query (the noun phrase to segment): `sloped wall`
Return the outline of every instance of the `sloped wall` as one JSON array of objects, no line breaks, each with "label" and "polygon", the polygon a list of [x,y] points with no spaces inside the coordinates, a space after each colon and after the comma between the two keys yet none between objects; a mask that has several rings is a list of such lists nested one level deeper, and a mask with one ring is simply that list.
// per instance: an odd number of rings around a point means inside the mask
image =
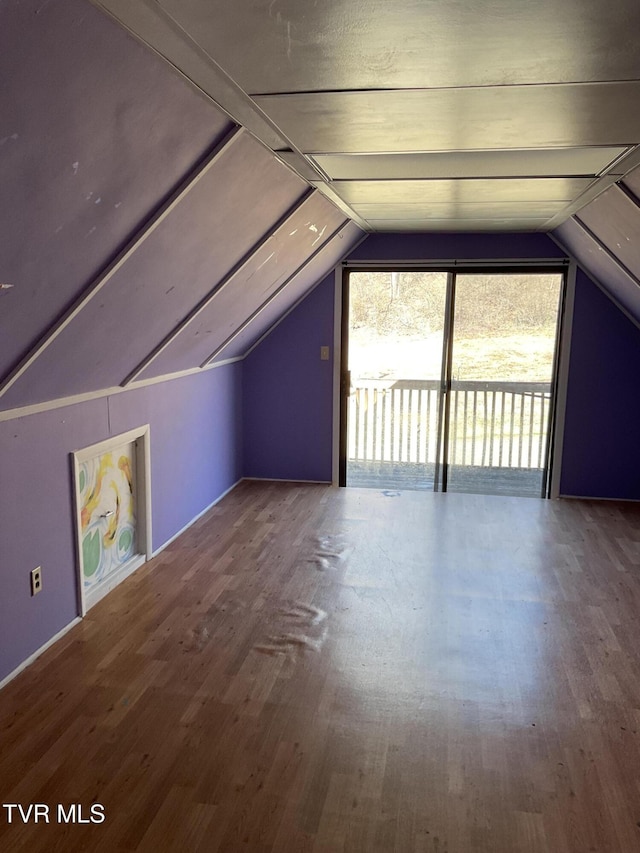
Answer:
[{"label": "sloped wall", "polygon": [[[231,122],[159,60],[84,0],[59,0],[49,3],[28,0],[0,5],[0,181],[3,189],[0,210],[0,283],[13,285],[0,293],[0,379],[23,357],[139,228],[231,127]],[[123,310],[120,329],[131,336],[137,331]]]},{"label": "sloped wall", "polygon": [[15,410],[77,395],[129,386],[133,381],[162,378],[228,358],[227,348],[241,358],[237,343],[262,334],[274,303],[287,310],[286,293],[317,259],[345,253],[362,234],[338,209],[163,62],[85,0],[58,0],[54,3],[27,2],[0,4],[0,74],[11,83],[0,90],[0,179],[3,189],[0,241],[0,411]]},{"label": "sloped wall", "polygon": [[553,236],[577,261],[586,274],[578,276],[568,391],[567,412],[561,491],[566,495],[640,499],[640,455],[637,449],[638,398],[636,377],[640,364],[640,254],[637,244],[640,231],[640,169],[636,168],[556,229]]},{"label": "sloped wall", "polygon": [[638,235],[640,231],[640,168],[636,168],[554,230],[553,235],[560,245],[572,254],[594,281],[598,282],[636,323],[640,324],[640,250],[638,246]]},{"label": "sloped wall", "polygon": [[[0,289],[0,388],[27,353],[42,342],[140,231],[148,227],[178,189],[212,159],[233,128],[230,120],[161,61],[84,0],[47,2],[0,3],[0,184],[0,283],[10,286]],[[211,204],[204,199],[208,220],[196,230],[193,219],[167,235],[158,230],[150,277],[157,291],[149,291],[147,271],[131,265],[120,293],[105,286],[90,303],[96,314],[79,312],[45,352],[37,371],[26,370],[0,399],[0,680],[77,616],[70,452],[142,424],[151,423],[153,522],[153,546],[158,548],[241,476],[241,365],[231,365],[191,376],[30,415],[19,407],[118,384],[141,343],[152,347],[165,327],[188,312],[200,295],[194,287],[198,266],[177,277],[159,249],[168,246],[194,256],[194,233],[210,251]],[[304,183],[274,160],[275,202],[256,225],[238,236],[223,260],[229,266],[306,190]],[[208,255],[199,267],[210,267],[199,287],[209,288],[228,267]],[[28,572],[38,564],[43,566],[43,592],[31,598]],[[222,220],[229,220],[229,205],[214,212]],[[220,172],[213,194],[222,192]],[[248,168],[246,149],[239,169]]]}]

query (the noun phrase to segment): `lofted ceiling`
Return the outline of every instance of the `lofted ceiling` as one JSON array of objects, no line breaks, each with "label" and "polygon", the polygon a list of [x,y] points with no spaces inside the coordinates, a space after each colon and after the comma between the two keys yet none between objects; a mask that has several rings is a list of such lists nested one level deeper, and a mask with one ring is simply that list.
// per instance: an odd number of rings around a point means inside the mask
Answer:
[{"label": "lofted ceiling", "polygon": [[367,231],[552,230],[640,164],[640,55],[630,34],[640,30],[640,4],[635,0],[621,0],[613,6],[604,0],[541,0],[520,4],[509,0],[395,0],[198,0],[92,0],[175,67]]},{"label": "lofted ceiling", "polygon": [[599,0],[526,4],[495,0],[443,4],[440,0],[342,0],[235,0],[4,0],[0,10],[0,142],[0,419],[48,402],[125,389],[244,357],[292,307],[371,231],[430,233],[444,247],[450,232],[550,231],[640,326],[640,111],[640,56],[626,36],[640,25],[640,7],[623,0],[613,12]]},{"label": "lofted ceiling", "polygon": [[0,88],[0,183],[4,192],[0,215],[0,419],[49,402],[120,390],[241,358],[364,237],[361,227],[280,159],[253,133],[233,120],[158,57],[85,0],[12,0],[0,4],[0,79],[10,82]]}]

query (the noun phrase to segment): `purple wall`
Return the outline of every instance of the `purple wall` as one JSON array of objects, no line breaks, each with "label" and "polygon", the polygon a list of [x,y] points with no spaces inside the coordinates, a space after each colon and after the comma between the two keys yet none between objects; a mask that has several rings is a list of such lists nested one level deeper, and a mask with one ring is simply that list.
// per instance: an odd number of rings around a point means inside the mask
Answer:
[{"label": "purple wall", "polygon": [[[640,398],[637,393],[637,374],[640,367],[640,332],[584,274],[580,271],[577,281],[572,338],[560,492],[564,495],[640,499],[640,455],[637,450],[637,424],[640,420]],[[562,258],[566,253],[544,234],[442,234],[372,235],[356,249],[350,258],[363,260],[485,258]]]},{"label": "purple wall", "polygon": [[[244,411],[244,476],[251,477],[331,482],[332,474],[332,425],[334,277],[332,273],[290,314],[271,333],[244,361],[243,407]],[[320,361],[320,346],[329,346],[331,358],[327,361]]]},{"label": "purple wall", "polygon": [[[300,306],[257,347],[244,362],[244,476],[282,479],[305,479],[331,482],[332,477],[333,371],[333,338],[334,278],[332,273]],[[564,253],[549,237],[538,234],[383,234],[371,235],[350,254],[349,260],[416,260],[477,259],[564,258]],[[320,362],[320,345],[331,345],[331,362]]]},{"label": "purple wall", "polygon": [[[236,363],[221,368],[120,394],[0,423],[0,458],[3,464],[0,503],[0,680],[77,616],[72,483],[70,453],[127,430],[150,422],[153,526],[153,546],[156,550],[241,477],[242,364]],[[29,571],[39,564],[43,566],[43,590],[36,598],[30,596]]]},{"label": "purple wall", "polygon": [[543,234],[515,233],[473,233],[467,234],[445,233],[434,233],[388,234],[373,234],[360,244],[350,256],[350,260],[384,261],[391,260],[425,260],[562,258],[566,255],[550,238]]},{"label": "purple wall", "polygon": [[638,450],[638,424],[640,420],[640,399],[637,376],[640,370],[640,333],[637,328],[584,273],[580,272],[577,278],[569,377],[562,474],[560,491],[563,495],[614,498],[640,499],[640,454]]},{"label": "purple wall", "polygon": [[[640,455],[637,451],[637,424],[640,420],[640,398],[636,392],[636,374],[640,366],[640,335],[638,330],[582,272],[578,274],[570,363],[561,488],[562,495],[640,499]],[[244,411],[245,476],[331,480],[332,385],[329,365],[319,361],[319,345],[332,342],[333,276],[328,277],[245,361]],[[484,235],[372,235],[353,252],[350,259],[366,260],[470,258],[563,258],[563,251],[545,235],[508,234]]]}]

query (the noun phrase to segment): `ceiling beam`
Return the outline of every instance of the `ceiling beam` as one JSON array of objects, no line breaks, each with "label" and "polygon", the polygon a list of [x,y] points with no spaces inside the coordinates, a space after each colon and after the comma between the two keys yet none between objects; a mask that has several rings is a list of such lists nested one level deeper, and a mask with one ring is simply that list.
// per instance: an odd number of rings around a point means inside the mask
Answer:
[{"label": "ceiling beam", "polygon": [[373,230],[369,222],[356,213],[354,209],[336,192],[330,184],[322,182],[311,182],[317,189],[347,216],[366,232],[370,232]]},{"label": "ceiling beam", "polygon": [[367,222],[360,217],[329,187],[329,178],[320,166],[306,156],[266,113],[187,31],[183,29],[162,6],[143,0],[91,0],[91,2],[167,63],[184,79],[204,95],[235,122],[241,125],[262,144],[272,151],[278,159],[307,182],[320,181],[319,189],[364,230],[371,230]]},{"label": "ceiling beam", "polygon": [[574,214],[573,219],[576,223],[591,239],[602,253],[608,257],[610,261],[622,270],[636,286],[640,287],[640,280],[636,274],[610,249],[607,246],[591,228],[580,218],[579,214]]},{"label": "ceiling beam", "polygon": [[201,363],[200,367],[204,368],[210,365],[219,354],[240,334],[244,331],[263,310],[270,304],[272,300],[282,292],[291,282],[295,278],[304,271],[308,264],[312,262],[350,223],[346,221],[333,231],[327,240],[323,243],[302,263],[298,267],[282,284],[278,286],[274,292],[256,309],[250,315],[238,328]]},{"label": "ceiling beam", "polygon": [[[616,307],[627,318],[640,330],[640,321],[604,283],[600,277],[589,270],[588,259],[582,262],[572,248],[568,248],[561,238],[552,233],[547,235],[564,251],[571,256],[572,260],[588,277],[594,284]],[[596,249],[601,250],[606,257],[613,262],[620,272],[627,276],[632,284],[640,285],[636,277],[631,274],[600,242],[595,236],[575,215],[571,220],[586,236],[594,244]]]},{"label": "ceiling beam", "polygon": [[124,0],[90,0],[94,5],[171,66],[181,76],[210,100],[235,122],[240,124],[270,148],[287,147],[287,143],[273,123],[195,41],[171,17],[164,9],[155,2]]},{"label": "ceiling beam", "polygon": [[173,17],[169,12],[158,3],[147,0],[89,0],[167,63],[191,85],[197,89],[235,122],[241,125],[254,137],[277,155],[286,154],[286,158],[280,157],[286,165],[307,181],[310,169],[315,178],[325,178],[324,172],[308,160],[302,152],[255,101]]},{"label": "ceiling beam", "polygon": [[195,167],[175,191],[156,210],[134,234],[122,250],[118,252],[84,290],[68,310],[61,315],[25,356],[6,376],[0,384],[0,398],[19,380],[96,295],[100,292],[169,215],[243,134],[243,128],[234,127]]},{"label": "ceiling beam", "polygon": [[312,189],[308,189],[296,202],[243,257],[188,314],[174,328],[151,353],[143,359],[137,367],[121,383],[124,388],[137,379],[153,362],[213,301],[236,278],[255,256],[281,229],[285,228],[292,218],[316,192]]},{"label": "ceiling beam", "polygon": [[636,145],[629,153],[614,163],[610,170],[596,179],[592,184],[561,211],[547,221],[544,227],[544,231],[552,231],[612,186],[622,180],[624,176],[640,165],[640,145]]}]

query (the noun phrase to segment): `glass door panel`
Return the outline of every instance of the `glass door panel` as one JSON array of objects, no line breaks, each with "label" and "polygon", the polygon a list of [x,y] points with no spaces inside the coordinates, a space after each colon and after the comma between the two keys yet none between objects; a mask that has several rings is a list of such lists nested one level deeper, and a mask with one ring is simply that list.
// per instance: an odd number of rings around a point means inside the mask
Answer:
[{"label": "glass door panel", "polygon": [[558,273],[486,274],[457,273],[455,279],[449,392],[447,396],[446,453],[443,487],[450,491],[541,497],[546,491],[548,441],[559,303],[563,277]]},{"label": "glass door panel", "polygon": [[349,281],[348,372],[350,384],[347,408],[347,451],[346,482],[348,486],[403,489],[433,489],[440,450],[441,394],[441,373],[448,273],[442,272],[408,271],[386,272],[350,272]]}]

